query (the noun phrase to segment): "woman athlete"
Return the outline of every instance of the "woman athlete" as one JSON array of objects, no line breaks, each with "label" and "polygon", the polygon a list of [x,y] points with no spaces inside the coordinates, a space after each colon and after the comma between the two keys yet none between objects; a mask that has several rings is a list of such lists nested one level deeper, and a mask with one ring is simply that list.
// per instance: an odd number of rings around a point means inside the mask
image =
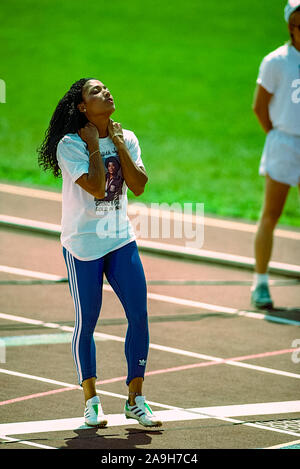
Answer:
[{"label": "woman athlete", "polygon": [[[62,175],[62,225],[61,242],[68,273],[69,285],[75,308],[75,325],[72,340],[72,352],[80,384],[83,388],[85,400],[85,421],[87,425],[105,427],[107,423],[96,389],[96,350],[93,335],[101,309],[103,278],[104,274],[123,305],[128,322],[128,327],[125,342],[125,352],[128,368],[127,380],[128,396],[124,410],[126,418],[133,418],[146,427],[161,426],[161,422],[155,418],[142,393],[142,388],[149,347],[146,282],[132,227],[127,215],[127,187],[137,196],[143,193],[148,178],[142,162],[138,140],[133,132],[123,129],[119,123],[112,121],[110,117],[115,110],[114,98],[108,89],[99,79],[85,78],[75,82],[57,105],[39,151],[39,163],[44,170],[50,169],[56,177]],[[107,158],[119,165],[118,180],[123,186],[117,190],[118,197],[111,198],[106,190],[107,174],[109,164],[105,164]]]}]

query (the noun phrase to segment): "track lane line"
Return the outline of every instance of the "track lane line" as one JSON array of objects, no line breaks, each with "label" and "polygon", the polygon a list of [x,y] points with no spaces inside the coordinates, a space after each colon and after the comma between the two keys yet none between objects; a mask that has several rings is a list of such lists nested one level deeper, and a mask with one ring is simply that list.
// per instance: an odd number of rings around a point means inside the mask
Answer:
[{"label": "track lane line", "polygon": [[[177,213],[174,211],[153,208],[130,202],[128,205],[128,211],[129,215],[134,215],[138,214],[162,218],[166,216],[171,217],[176,220],[177,219],[183,220],[199,224],[203,223],[203,218],[192,214],[187,214]],[[52,201],[62,203],[62,193],[58,192],[8,184],[0,183],[0,192],[11,194]],[[251,233],[255,233],[257,229],[257,224],[253,222],[253,224],[242,221],[236,221],[213,217],[209,216],[204,218],[205,226],[207,226]],[[300,232],[285,229],[275,228],[274,236],[297,240],[300,240]]]},{"label": "track lane line", "polygon": [[297,449],[300,449],[300,440],[295,440],[287,443],[283,443],[278,445],[262,448],[265,449],[287,449],[291,446],[296,446]]},{"label": "track lane line", "polygon": [[59,448],[53,447],[51,447],[47,445],[44,445],[28,441],[14,438],[8,437],[4,435],[0,435],[0,439],[4,440],[8,442],[15,443],[13,442],[18,443],[24,445],[35,447],[41,449],[57,449]]},{"label": "track lane line", "polygon": [[[272,315],[249,311],[240,310],[235,308],[201,302],[194,300],[187,299],[164,295],[148,292],[147,295],[148,299],[158,301],[194,308],[202,309],[210,311],[216,312],[254,319],[264,320],[263,319],[273,320],[279,322],[283,322],[287,324],[299,326],[300,325],[300,321],[289,320],[284,318],[280,318]],[[26,277],[27,276],[40,279],[54,281],[64,281],[66,278],[57,275],[23,269],[1,265],[0,266],[0,272],[4,272]],[[110,285],[103,284],[103,290],[109,292],[114,292]]]},{"label": "track lane line", "polygon": [[[299,434],[291,431],[276,428],[233,418],[229,415],[256,415],[256,411],[263,415],[277,413],[287,413],[294,412],[291,407],[299,409],[300,405],[300,401],[294,401],[248,404],[197,408],[189,409],[173,406],[168,406],[156,403],[148,402],[154,405],[168,409],[163,411],[156,411],[155,414],[165,422],[174,421],[185,421],[201,419],[213,419],[227,422],[234,425],[240,425],[252,427],[256,429],[262,429],[270,431],[299,436]],[[8,435],[29,434],[45,432],[84,429],[91,428],[84,424],[84,417],[77,417],[75,418],[48,420],[25,422],[13,422],[0,425],[0,432],[3,437],[7,437]],[[138,423],[132,419],[126,419],[123,413],[121,414],[106,414],[109,422],[108,427],[114,426],[133,425]],[[120,394],[115,396],[123,398]],[[97,390],[97,393],[102,393]]]},{"label": "track lane line", "polygon": [[[157,255],[165,255],[178,257],[182,259],[186,259],[217,263],[223,266],[230,266],[234,268],[244,268],[253,272],[255,265],[255,258],[216,251],[207,250],[200,247],[192,247],[145,239],[137,237],[138,248],[143,251],[153,253]],[[23,230],[45,235],[50,235],[58,239],[61,235],[61,225],[44,222],[18,217],[0,214],[0,225],[6,227],[13,228],[19,230]],[[296,264],[291,264],[271,260],[269,264],[269,272],[299,278],[300,276],[300,267]]]},{"label": "track lane line", "polygon": [[[151,376],[159,374],[164,374],[170,372],[176,372],[222,364],[226,364],[227,361],[240,361],[246,359],[253,359],[258,358],[285,354],[300,351],[300,348],[296,349],[294,348],[292,349],[285,349],[276,351],[257,354],[232,358],[217,362],[218,361],[200,362],[202,363],[191,364],[150,371],[145,373],[145,376]],[[16,403],[35,398],[45,397],[51,395],[58,393],[79,389],[81,390],[81,386],[73,387],[72,388],[68,387],[28,395],[3,401],[0,402],[0,406]],[[103,385],[123,381],[126,379],[126,376],[122,376],[103,380],[96,381],[96,385]]]},{"label": "track lane line", "polygon": [[[260,366],[227,359],[226,359],[225,363],[223,358],[192,352],[177,348],[150,343],[149,346],[152,349],[176,354],[196,358],[202,359],[219,363],[223,363],[227,365],[236,366],[251,369],[258,371],[294,378],[298,379],[300,378],[300,374],[293,373]],[[28,323],[38,323],[42,327],[49,327],[48,324],[42,321],[32,320],[27,318],[23,318],[19,316],[9,315],[5,313],[0,313],[0,319],[7,319],[20,322]],[[104,340],[111,340],[125,343],[125,338],[113,335],[98,332],[94,332],[94,335],[103,339]],[[73,331],[73,328],[68,326],[61,326],[58,324],[50,323],[52,328],[56,327],[61,330]],[[292,351],[296,351],[295,347]]]}]

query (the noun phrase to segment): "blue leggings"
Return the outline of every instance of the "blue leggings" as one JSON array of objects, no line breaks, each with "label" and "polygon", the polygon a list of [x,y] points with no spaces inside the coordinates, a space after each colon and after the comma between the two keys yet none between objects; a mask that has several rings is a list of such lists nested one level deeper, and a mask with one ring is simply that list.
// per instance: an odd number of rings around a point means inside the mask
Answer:
[{"label": "blue leggings", "polygon": [[128,327],[125,342],[125,353],[128,369],[126,384],[128,385],[133,378],[140,377],[144,378],[145,370],[149,347],[149,336],[147,310],[147,291],[145,277],[136,242],[134,241],[98,259],[90,261],[81,261],[73,256],[63,247],[63,251],[68,273],[69,285],[74,304],[76,314],[74,331],[72,341],[72,352],[76,367],[79,384],[90,377],[96,377],[96,349],[93,335],[101,309],[102,299],[103,273],[123,305],[128,322]]}]

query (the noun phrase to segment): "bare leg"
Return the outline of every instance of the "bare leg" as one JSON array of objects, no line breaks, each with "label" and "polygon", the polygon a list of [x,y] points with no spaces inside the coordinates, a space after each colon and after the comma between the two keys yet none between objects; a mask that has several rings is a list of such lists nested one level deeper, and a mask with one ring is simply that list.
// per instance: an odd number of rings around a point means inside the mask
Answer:
[{"label": "bare leg", "polygon": [[139,377],[135,378],[129,383],[129,394],[128,401],[130,406],[133,406],[135,403],[135,397],[138,395],[142,395],[142,392],[143,378]]},{"label": "bare leg", "polygon": [[84,393],[85,403],[91,398],[95,396],[96,396],[96,387],[95,385],[96,379],[95,377],[84,380],[82,383],[82,385]]},{"label": "bare leg", "polygon": [[265,193],[265,197],[264,204],[255,239],[255,254],[256,264],[255,271],[260,274],[263,274],[267,272],[269,262],[271,257],[273,241],[273,232],[282,212],[288,193],[290,186],[273,180],[268,175],[266,176]]}]

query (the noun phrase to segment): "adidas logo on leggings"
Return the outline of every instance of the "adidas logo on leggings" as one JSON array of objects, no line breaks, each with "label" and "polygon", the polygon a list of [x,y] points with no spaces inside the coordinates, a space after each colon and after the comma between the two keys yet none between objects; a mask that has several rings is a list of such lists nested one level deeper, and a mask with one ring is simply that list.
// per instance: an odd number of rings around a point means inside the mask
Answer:
[{"label": "adidas logo on leggings", "polygon": [[139,362],[139,366],[145,366],[146,364],[146,360],[144,359],[140,359]]}]

